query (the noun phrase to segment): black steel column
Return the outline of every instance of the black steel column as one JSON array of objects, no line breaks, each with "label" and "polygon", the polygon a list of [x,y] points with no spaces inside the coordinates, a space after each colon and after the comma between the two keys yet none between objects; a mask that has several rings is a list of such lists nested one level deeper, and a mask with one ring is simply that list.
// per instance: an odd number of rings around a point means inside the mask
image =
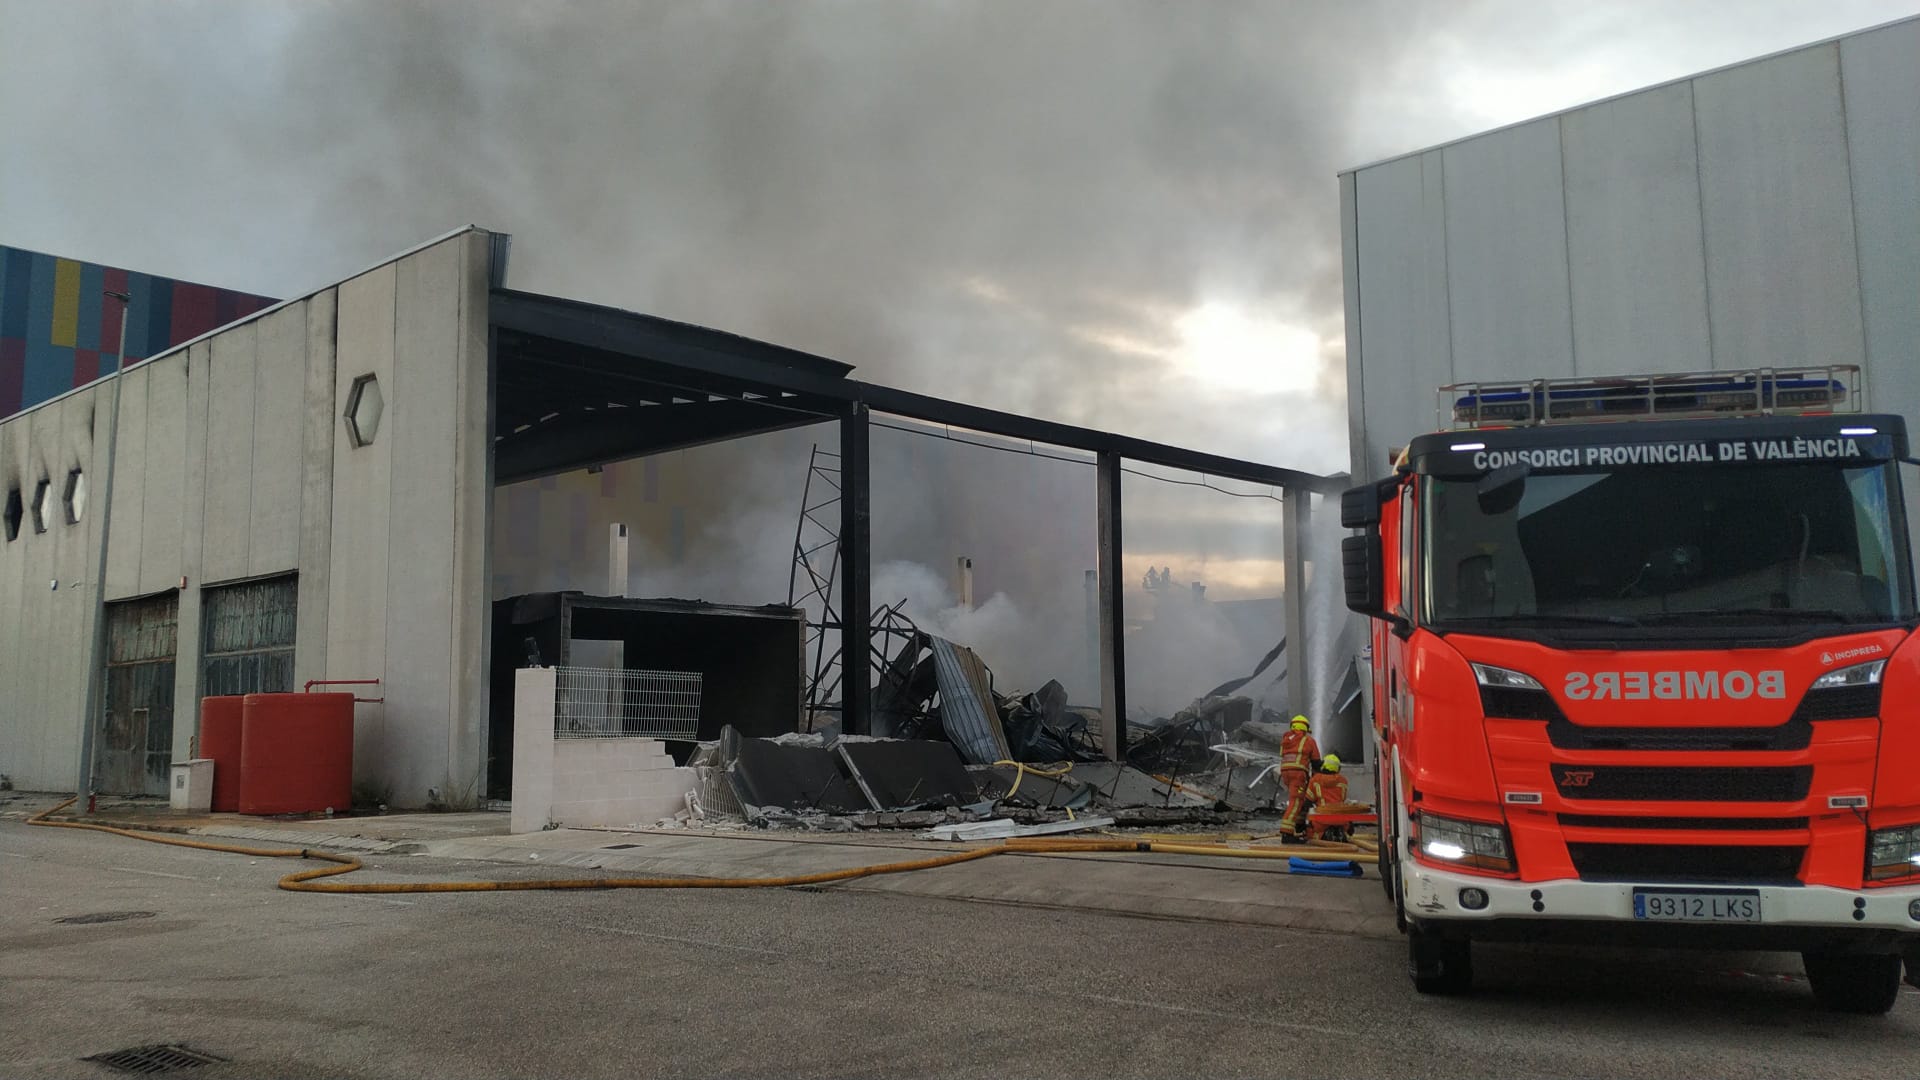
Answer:
[{"label": "black steel column", "polygon": [[841,595],[842,733],[869,735],[871,622],[870,563],[871,509],[869,455],[869,414],[865,403],[855,402],[840,421],[841,522],[839,541]]},{"label": "black steel column", "polygon": [[1126,684],[1124,654],[1124,626],[1121,503],[1122,459],[1117,452],[1103,451],[1098,454],[1097,484],[1100,666],[1103,738],[1109,760],[1122,760],[1126,752]]}]

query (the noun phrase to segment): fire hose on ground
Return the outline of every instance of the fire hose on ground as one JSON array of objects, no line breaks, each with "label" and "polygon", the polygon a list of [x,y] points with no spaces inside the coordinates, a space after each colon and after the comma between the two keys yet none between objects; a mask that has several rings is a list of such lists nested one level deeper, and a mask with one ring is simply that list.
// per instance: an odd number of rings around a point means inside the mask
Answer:
[{"label": "fire hose on ground", "polygon": [[71,798],[27,819],[29,825],[95,831],[159,844],[262,858],[315,859],[335,864],[287,874],[277,884],[286,891],[345,894],[370,894],[617,889],[767,888],[828,884],[875,876],[937,868],[1005,854],[1029,855],[1119,852],[1262,859],[1331,859],[1343,863],[1378,863],[1378,854],[1356,844],[1326,842],[1259,848],[1232,847],[1226,844],[1183,843],[1152,839],[1053,837],[1008,839],[994,846],[925,858],[781,877],[741,878],[670,877],[652,878],[603,878],[355,883],[318,880],[352,873],[365,868],[359,857],[307,848],[257,848],[182,839],[92,822],[57,820],[51,816],[76,802]]}]

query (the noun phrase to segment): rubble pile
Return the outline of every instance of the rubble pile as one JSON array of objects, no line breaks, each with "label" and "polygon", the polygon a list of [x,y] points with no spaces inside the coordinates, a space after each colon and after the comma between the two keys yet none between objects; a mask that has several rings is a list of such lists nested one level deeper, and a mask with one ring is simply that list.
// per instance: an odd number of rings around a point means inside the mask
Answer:
[{"label": "rubble pile", "polygon": [[1237,821],[1285,802],[1277,773],[1283,718],[1235,692],[1267,670],[1284,646],[1275,646],[1252,675],[1217,688],[1169,717],[1129,725],[1126,761],[1106,761],[1096,712],[1071,705],[1066,687],[1052,680],[1029,692],[998,693],[991,672],[970,648],[918,630],[893,608],[886,629],[900,647],[882,663],[872,706],[874,737],[822,732],[749,739],[728,726],[718,741],[702,744],[691,761],[699,782],[682,822],[824,829],[895,828],[934,829],[933,835],[969,835],[982,829],[1054,829],[1085,819],[1125,825],[1218,825]]}]

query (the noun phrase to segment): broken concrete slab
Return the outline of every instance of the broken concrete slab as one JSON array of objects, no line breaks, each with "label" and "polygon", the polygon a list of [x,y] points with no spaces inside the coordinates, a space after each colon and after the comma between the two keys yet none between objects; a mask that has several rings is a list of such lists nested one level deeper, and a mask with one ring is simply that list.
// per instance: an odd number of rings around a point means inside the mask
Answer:
[{"label": "broken concrete slab", "polygon": [[1095,805],[1114,807],[1205,808],[1213,801],[1160,780],[1132,766],[1111,762],[1077,763],[1070,774],[1072,780],[1092,785],[1095,790]]},{"label": "broken concrete slab", "polygon": [[834,747],[848,774],[875,811],[885,811],[965,805],[979,801],[977,789],[952,744],[927,740],[864,740],[842,739]]},{"label": "broken concrete slab", "polygon": [[979,822],[937,826],[918,836],[923,839],[952,841],[996,839],[1050,835],[1110,827],[1116,823],[1112,817],[1082,817],[1063,821],[1023,825],[1007,817]]},{"label": "broken concrete slab", "polygon": [[969,766],[968,770],[977,785],[981,798],[1013,806],[1041,808],[1079,808],[1089,804],[1093,796],[1092,786],[1074,781],[1071,777],[1052,778],[1028,772],[1024,775],[1016,765]]},{"label": "broken concrete slab", "polygon": [[728,740],[723,732],[722,755],[732,757],[727,767],[736,799],[749,820],[763,820],[767,808],[842,814],[868,809],[865,800],[840,772],[839,759],[831,752],[816,746],[784,744],[767,739],[737,738]]}]

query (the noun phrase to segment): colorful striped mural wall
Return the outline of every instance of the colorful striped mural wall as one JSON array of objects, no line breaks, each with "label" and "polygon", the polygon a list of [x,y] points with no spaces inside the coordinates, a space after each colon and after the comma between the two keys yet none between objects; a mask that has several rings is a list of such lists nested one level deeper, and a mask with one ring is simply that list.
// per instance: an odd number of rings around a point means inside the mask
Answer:
[{"label": "colorful striped mural wall", "polygon": [[127,316],[126,362],[130,365],[277,302],[270,298],[0,246],[0,419],[85,384],[112,370],[119,351],[120,305],[104,296],[107,291],[127,293],[133,298]]}]

